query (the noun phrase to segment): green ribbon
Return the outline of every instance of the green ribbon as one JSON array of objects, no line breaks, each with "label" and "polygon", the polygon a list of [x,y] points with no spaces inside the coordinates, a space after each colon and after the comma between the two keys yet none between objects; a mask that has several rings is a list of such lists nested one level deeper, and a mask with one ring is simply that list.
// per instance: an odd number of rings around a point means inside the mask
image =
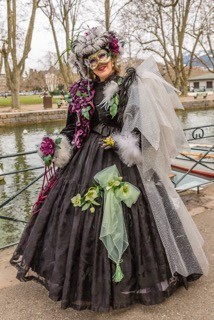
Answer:
[{"label": "green ribbon", "polygon": [[95,181],[99,183],[104,190],[104,210],[103,217],[100,234],[100,239],[105,246],[108,252],[108,256],[111,260],[115,262],[116,266],[116,270],[113,279],[116,282],[120,282],[123,278],[123,274],[120,266],[121,260],[122,255],[127,248],[129,244],[123,215],[122,206],[121,202],[123,201],[129,208],[136,202],[140,194],[139,189],[127,182],[122,182],[122,177],[119,176],[119,172],[115,164],[97,173],[94,177]]}]

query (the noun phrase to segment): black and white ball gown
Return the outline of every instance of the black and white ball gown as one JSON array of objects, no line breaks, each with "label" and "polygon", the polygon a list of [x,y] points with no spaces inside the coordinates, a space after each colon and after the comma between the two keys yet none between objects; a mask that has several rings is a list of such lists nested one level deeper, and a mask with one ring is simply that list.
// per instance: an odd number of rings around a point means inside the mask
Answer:
[{"label": "black and white ball gown", "polygon": [[[137,166],[128,166],[122,162],[116,150],[112,148],[106,150],[100,146],[100,140],[121,129],[122,125],[117,116],[112,119],[108,110],[98,107],[103,98],[103,89],[107,82],[118,77],[114,75],[104,82],[95,84],[95,92],[94,103],[96,107],[91,123],[91,131],[81,148],[73,156],[69,162],[64,168],[57,171],[57,180],[49,192],[44,202],[40,206],[37,214],[32,216],[23,233],[20,241],[10,262],[18,268],[17,278],[23,281],[32,279],[40,281],[48,289],[50,298],[56,301],[60,300],[62,309],[70,307],[78,310],[87,309],[102,312],[108,312],[111,308],[115,309],[127,307],[136,303],[147,305],[161,303],[175,291],[180,286],[188,287],[188,282],[199,278],[203,273],[200,265],[175,209],[172,205],[164,186],[155,171],[152,176],[152,180],[165,208],[169,208],[168,223],[174,226],[174,237],[182,236],[182,245],[186,249],[180,254],[194,265],[194,269],[185,275],[176,272],[172,274],[165,248],[161,239],[147,194]],[[92,185],[93,177],[102,170],[112,165],[116,166],[124,180],[137,187],[140,191],[140,195],[136,203],[129,208],[123,204],[123,214],[128,237],[129,245],[123,255],[121,265],[124,276],[121,282],[114,282],[112,278],[115,271],[115,265],[108,257],[107,251],[99,237],[103,214],[103,204],[92,213],[87,210],[82,212],[81,207],[74,207],[70,200],[78,193],[82,194]],[[66,128],[61,131],[71,142],[74,132],[74,116],[68,115]],[[34,271],[33,276],[30,271]]]}]

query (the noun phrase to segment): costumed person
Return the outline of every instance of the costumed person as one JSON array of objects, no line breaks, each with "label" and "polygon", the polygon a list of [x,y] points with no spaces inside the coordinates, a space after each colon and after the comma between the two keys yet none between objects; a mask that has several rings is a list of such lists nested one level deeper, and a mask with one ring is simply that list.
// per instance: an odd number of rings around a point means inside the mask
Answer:
[{"label": "costumed person", "polygon": [[36,279],[47,287],[51,299],[60,300],[62,308],[88,309],[107,313],[111,308],[115,309],[127,307],[135,303],[150,305],[162,302],[181,286],[188,287],[188,282],[197,279],[208,272],[208,263],[202,248],[203,239],[168,176],[170,169],[170,159],[175,156],[188,145],[173,108],[182,108],[175,89],[163,79],[153,58],[149,58],[135,69],[129,69],[123,80],[118,74],[118,62],[123,50],[123,42],[115,32],[104,32],[98,27],[89,30],[73,42],[71,60],[82,78],[69,89],[71,97],[66,126],[56,139],[45,137],[40,145],[40,152],[46,164],[45,180],[38,200],[33,209],[33,214],[10,261],[18,270],[17,278],[23,281]]}]

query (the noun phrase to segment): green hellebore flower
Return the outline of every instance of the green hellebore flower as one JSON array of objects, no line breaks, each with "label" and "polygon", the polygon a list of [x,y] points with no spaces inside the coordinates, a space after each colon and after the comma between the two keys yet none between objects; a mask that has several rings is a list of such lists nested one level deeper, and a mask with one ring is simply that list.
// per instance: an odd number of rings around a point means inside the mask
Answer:
[{"label": "green hellebore flower", "polygon": [[126,184],[122,185],[118,191],[118,195],[119,195],[121,199],[125,199],[125,198],[129,197],[130,193],[130,189],[129,185],[125,183]]},{"label": "green hellebore flower", "polygon": [[74,207],[81,207],[81,196],[82,195],[78,194],[72,198],[71,201]]},{"label": "green hellebore flower", "polygon": [[98,194],[96,188],[92,188],[94,187],[90,188],[86,194],[85,195],[85,200],[88,201],[92,202],[92,201],[98,197]]},{"label": "green hellebore flower", "polygon": [[110,180],[109,182],[108,180],[108,185],[106,186],[106,190],[110,190],[113,186],[114,180]]},{"label": "green hellebore flower", "polygon": [[106,190],[110,190],[111,188],[120,186],[121,182],[121,181],[118,177],[118,179],[111,180],[109,181],[107,186],[106,189]]}]

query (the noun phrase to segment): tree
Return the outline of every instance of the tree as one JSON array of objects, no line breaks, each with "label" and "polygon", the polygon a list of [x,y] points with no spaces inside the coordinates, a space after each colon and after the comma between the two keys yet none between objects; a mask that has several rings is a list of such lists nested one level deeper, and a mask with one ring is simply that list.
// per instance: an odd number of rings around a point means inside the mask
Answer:
[{"label": "tree", "polygon": [[[198,41],[198,45],[197,49],[194,53],[194,59],[196,63],[201,65],[205,68],[210,72],[214,72],[214,50],[213,46],[214,42],[214,8],[211,2],[205,0],[201,3],[199,21],[198,21],[192,25],[192,29],[188,34],[190,38],[196,39],[197,35],[197,28],[201,28],[201,35]],[[185,45],[185,50],[191,54],[190,50]]]},{"label": "tree", "polygon": [[[44,14],[48,18],[53,36],[59,66],[64,82],[67,88],[74,81],[75,77],[72,72],[69,63],[69,52],[67,51],[64,57],[60,48],[60,42],[64,37],[64,52],[70,48],[70,42],[73,37],[77,27],[77,20],[82,0],[42,0],[40,7]],[[58,34],[58,28],[64,32]]]},{"label": "tree", "polygon": [[42,70],[47,70],[52,67],[54,66],[55,68],[59,69],[59,63],[55,61],[59,60],[57,59],[57,55],[56,52],[47,51],[38,61],[38,64],[41,65]]},{"label": "tree", "polygon": [[3,17],[4,14],[3,9],[2,3],[0,1],[0,73],[1,75],[3,64],[3,56],[1,50],[5,37],[5,29]]},{"label": "tree", "polygon": [[23,80],[22,78],[21,85],[21,89],[23,90],[38,91],[42,91],[46,87],[45,76],[45,72],[43,71],[39,71],[32,69],[30,69],[28,74],[27,72]]},{"label": "tree", "polygon": [[31,48],[31,44],[34,26],[36,13],[38,6],[40,0],[32,0],[30,16],[26,34],[23,43],[24,43],[22,53],[21,55],[21,49],[18,45],[18,21],[17,4],[16,0],[6,0],[6,4],[7,32],[7,38],[3,41],[3,45],[1,50],[4,62],[5,69],[8,88],[11,90],[12,100],[12,108],[15,109],[15,108],[19,109],[20,107],[19,94],[21,77],[25,69],[25,63]]},{"label": "tree", "polygon": [[0,75],[2,71],[3,61],[3,57],[4,56],[0,55]]},{"label": "tree", "polygon": [[121,16],[122,13],[126,6],[132,2],[132,0],[122,0],[119,2],[115,0],[95,0],[92,5],[91,4],[90,10],[93,16],[93,20],[97,21],[99,24],[104,26],[107,32],[108,31],[113,27],[113,25],[117,26],[117,30],[118,28],[118,24],[120,20]]},{"label": "tree", "polygon": [[[203,4],[209,2],[206,0],[173,0],[169,1],[157,0],[152,1],[146,0],[133,0],[132,6],[129,7],[129,16],[138,28],[136,33],[133,36],[138,44],[141,46],[142,51],[148,51],[152,52],[161,58],[165,65],[166,70],[172,82],[183,94],[187,94],[188,82],[188,78],[190,75],[196,55],[199,44],[202,40],[202,36],[204,32],[205,26],[201,19]],[[185,64],[184,57],[188,52],[189,56],[188,66]],[[209,15],[207,11],[203,18],[207,19]],[[194,30],[194,37],[193,34],[193,28]]]}]

